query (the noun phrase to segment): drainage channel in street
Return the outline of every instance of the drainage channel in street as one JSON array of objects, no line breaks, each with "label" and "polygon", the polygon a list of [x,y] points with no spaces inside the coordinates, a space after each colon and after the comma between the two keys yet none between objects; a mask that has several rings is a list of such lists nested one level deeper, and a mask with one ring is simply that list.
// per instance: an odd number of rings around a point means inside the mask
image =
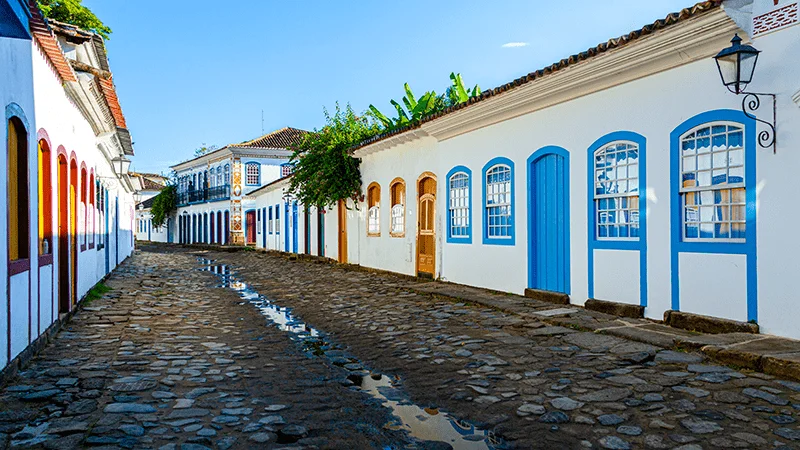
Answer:
[{"label": "drainage channel in street", "polygon": [[443,411],[432,408],[423,408],[410,402],[407,395],[399,388],[401,381],[385,375],[367,372],[358,360],[346,356],[344,352],[325,340],[321,332],[298,319],[288,308],[279,306],[237,278],[228,265],[218,264],[213,260],[205,258],[197,258],[203,266],[201,270],[216,274],[221,280],[219,287],[230,289],[238,293],[241,298],[256,307],[259,312],[282,331],[289,333],[292,339],[300,341],[305,350],[317,356],[326,358],[333,364],[347,369],[350,373],[346,379],[363,392],[378,400],[392,411],[395,421],[387,425],[387,428],[406,431],[413,437],[422,441],[445,442],[457,450],[492,450],[505,448],[503,441],[490,430],[482,430]]}]

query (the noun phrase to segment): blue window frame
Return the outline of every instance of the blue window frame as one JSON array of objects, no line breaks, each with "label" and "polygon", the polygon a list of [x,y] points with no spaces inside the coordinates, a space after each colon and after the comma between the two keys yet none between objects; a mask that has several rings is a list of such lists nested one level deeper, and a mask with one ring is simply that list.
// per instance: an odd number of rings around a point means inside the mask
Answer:
[{"label": "blue window frame", "polygon": [[588,190],[587,194],[588,204],[588,293],[590,298],[594,298],[594,254],[596,249],[629,250],[638,250],[640,262],[640,306],[647,306],[647,258],[646,173],[646,139],[642,135],[627,131],[616,131],[599,138],[588,150],[587,168]]},{"label": "blue window frame", "polygon": [[446,197],[448,210],[447,211],[447,243],[472,244],[472,173],[470,169],[465,166],[456,166],[449,171],[446,178],[447,186]]},{"label": "blue window frame", "polygon": [[747,320],[758,321],[757,297],[756,236],[756,156],[755,152],[756,132],[755,121],[738,110],[716,110],[702,113],[685,121],[671,133],[670,172],[671,202],[671,246],[672,310],[680,310],[679,253],[746,254],[747,298]]},{"label": "blue window frame", "polygon": [[483,197],[483,243],[493,245],[515,245],[514,184],[514,162],[504,157],[498,157],[489,161],[484,167],[482,171]]},{"label": "blue window frame", "polygon": [[280,224],[281,226],[280,219],[280,209],[278,204],[277,203],[274,207],[275,211],[275,225],[274,230],[275,228],[275,234],[278,235],[280,234]]},{"label": "blue window frame", "polygon": [[273,207],[269,205],[268,210],[268,221],[269,219],[268,226],[268,232],[271,236],[273,233],[274,226],[273,219]]},{"label": "blue window frame", "polygon": [[247,186],[260,186],[260,171],[261,165],[257,162],[249,162],[245,164],[245,182]]}]

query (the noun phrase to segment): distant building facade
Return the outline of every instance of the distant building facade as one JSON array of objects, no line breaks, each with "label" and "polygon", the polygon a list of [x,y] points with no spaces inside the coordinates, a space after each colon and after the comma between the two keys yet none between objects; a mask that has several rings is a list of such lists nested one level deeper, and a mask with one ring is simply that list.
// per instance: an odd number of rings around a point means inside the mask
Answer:
[{"label": "distant building facade", "polygon": [[177,229],[178,243],[211,243],[227,245],[255,245],[257,216],[249,193],[291,172],[288,162],[293,152],[287,148],[301,141],[307,132],[287,127],[247,142],[229,145],[171,167],[176,175],[178,194],[178,205],[175,222]]}]

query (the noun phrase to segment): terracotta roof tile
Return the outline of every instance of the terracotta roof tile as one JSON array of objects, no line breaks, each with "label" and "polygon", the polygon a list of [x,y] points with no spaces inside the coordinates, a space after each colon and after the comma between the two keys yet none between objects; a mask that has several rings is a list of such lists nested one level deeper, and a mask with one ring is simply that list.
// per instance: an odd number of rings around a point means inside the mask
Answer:
[{"label": "terracotta roof tile", "polygon": [[113,81],[113,77],[108,79],[97,77],[96,79],[101,88],[112,114],[114,120],[117,127],[123,128],[127,128],[126,121],[122,111]]},{"label": "terracotta roof tile", "polygon": [[31,31],[50,64],[56,72],[62,82],[77,81],[76,76],[71,66],[68,62],[52,31],[46,22],[41,12],[38,8],[35,0],[29,0],[31,15],[30,25]]},{"label": "terracotta roof tile", "polygon": [[242,148],[277,148],[286,149],[301,142],[302,140],[309,132],[291,127],[287,127],[282,129],[275,131],[255,139],[237,144],[232,144],[227,147]]},{"label": "terracotta roof tile", "polygon": [[479,97],[469,99],[469,101],[447,108],[401,128],[383,133],[364,141],[351,150],[355,150],[405,132],[418,128],[423,124],[511,90],[566,68],[577,63],[591,58],[614,49],[622,47],[640,38],[683,21],[706,13],[717,8],[722,4],[723,0],[709,0],[698,3],[693,6],[668,15],[663,19],[658,20],[639,29],[617,38],[611,39],[581,53],[576,54],[491,90],[483,91]]}]

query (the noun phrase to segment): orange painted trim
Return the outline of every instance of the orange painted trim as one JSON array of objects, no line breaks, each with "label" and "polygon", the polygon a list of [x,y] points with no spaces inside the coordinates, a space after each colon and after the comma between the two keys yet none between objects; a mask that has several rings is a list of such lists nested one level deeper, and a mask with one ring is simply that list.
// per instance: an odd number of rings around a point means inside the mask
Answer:
[{"label": "orange painted trim", "polygon": [[[381,223],[380,216],[380,199],[381,195],[380,190],[380,184],[374,181],[368,185],[367,192],[367,237],[380,237],[380,227]],[[373,199],[373,195],[377,195],[376,205],[379,209],[378,222],[378,227],[379,231],[376,233],[369,232],[369,211],[372,207]]]},{"label": "orange painted trim", "polygon": [[[406,236],[407,199],[406,193],[407,195],[406,184],[402,177],[395,177],[390,183],[389,193],[390,205],[389,216],[390,214],[390,237],[403,238]],[[399,184],[402,185],[402,197],[404,201],[403,206],[403,229],[399,232],[393,232],[391,227],[392,211],[395,205],[394,203],[393,196],[394,186]]]}]

